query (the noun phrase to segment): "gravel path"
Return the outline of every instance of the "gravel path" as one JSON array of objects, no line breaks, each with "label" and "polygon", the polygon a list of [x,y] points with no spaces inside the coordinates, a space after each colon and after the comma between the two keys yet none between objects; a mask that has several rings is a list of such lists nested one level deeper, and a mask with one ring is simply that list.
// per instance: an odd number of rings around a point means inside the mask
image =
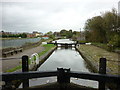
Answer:
[{"label": "gravel path", "polygon": [[[0,64],[2,63],[2,69],[0,70],[0,72],[5,72],[7,70],[11,68],[13,68],[19,65],[21,61],[21,59],[11,59],[11,60],[0,60]],[[33,53],[38,53],[44,50],[44,47],[43,47],[40,45],[40,46],[34,47],[35,48],[27,49],[27,50],[23,50],[23,52],[20,52],[18,54],[15,54],[6,58],[21,58],[23,55],[28,55],[30,57]],[[1,66],[1,65],[0,65]],[[1,68],[1,67],[0,67]]]}]

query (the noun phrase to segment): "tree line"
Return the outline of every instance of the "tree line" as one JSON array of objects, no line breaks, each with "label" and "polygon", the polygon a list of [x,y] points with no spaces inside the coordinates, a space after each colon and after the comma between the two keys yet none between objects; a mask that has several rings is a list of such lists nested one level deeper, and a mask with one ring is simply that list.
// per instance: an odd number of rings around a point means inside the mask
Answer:
[{"label": "tree line", "polygon": [[16,34],[5,34],[3,33],[0,37],[5,38],[16,38],[20,37],[23,38],[27,38],[27,34],[26,33]]},{"label": "tree line", "polygon": [[104,13],[99,16],[92,17],[92,18],[87,20],[85,24],[85,29],[84,27],[85,31],[85,35],[86,41],[91,42],[102,43],[114,46],[115,47],[120,47],[120,16],[118,15],[116,10],[114,9],[111,10],[113,11],[108,11]]}]

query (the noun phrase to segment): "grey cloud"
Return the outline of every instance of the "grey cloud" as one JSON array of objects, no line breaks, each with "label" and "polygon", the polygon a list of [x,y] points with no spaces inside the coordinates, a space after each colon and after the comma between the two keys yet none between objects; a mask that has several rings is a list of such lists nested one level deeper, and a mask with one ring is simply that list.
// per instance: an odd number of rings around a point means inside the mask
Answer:
[{"label": "grey cloud", "polygon": [[75,0],[75,3],[74,1],[68,2],[70,1],[64,2],[59,2],[54,1],[52,2],[41,2],[37,3],[23,2],[6,2],[2,3],[3,11],[2,17],[3,21],[2,23],[3,27],[4,30],[9,31],[32,32],[33,30],[37,30],[43,32],[45,32],[53,30],[59,30],[64,28],[67,29],[79,30],[79,28],[83,28],[84,26],[85,21],[89,18],[95,15],[99,15],[101,11],[106,10],[110,10],[114,5],[116,9],[117,7],[117,3],[112,0],[111,1],[113,2],[86,2],[86,0],[82,2],[78,2],[78,0]]}]

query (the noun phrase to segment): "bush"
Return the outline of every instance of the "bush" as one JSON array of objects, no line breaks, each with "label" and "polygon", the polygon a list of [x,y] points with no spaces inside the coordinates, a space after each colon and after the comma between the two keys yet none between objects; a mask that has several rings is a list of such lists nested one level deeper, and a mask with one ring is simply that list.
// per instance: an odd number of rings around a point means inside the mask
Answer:
[{"label": "bush", "polygon": [[89,43],[86,41],[80,41],[82,40],[78,41],[78,43]]},{"label": "bush", "polygon": [[120,37],[117,33],[116,35],[114,35],[110,41],[108,43],[109,46],[116,47],[114,48],[120,47]]},{"label": "bush", "polygon": [[113,45],[107,44],[107,50],[111,52],[114,51],[115,47]]}]

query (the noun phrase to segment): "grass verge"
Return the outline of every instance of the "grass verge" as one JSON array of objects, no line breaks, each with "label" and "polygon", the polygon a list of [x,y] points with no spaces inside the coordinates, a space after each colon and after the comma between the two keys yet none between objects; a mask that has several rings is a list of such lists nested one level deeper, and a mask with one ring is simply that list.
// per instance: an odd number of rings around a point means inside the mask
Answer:
[{"label": "grass verge", "polygon": [[18,65],[20,66],[17,66],[13,68],[6,71],[7,72],[13,72],[22,68],[22,65]]},{"label": "grass verge", "polygon": [[42,46],[46,49],[45,50],[39,53],[38,52],[39,57],[43,55],[53,48],[54,47],[56,46],[52,44],[46,44]]},{"label": "grass verge", "polygon": [[78,48],[82,54],[84,54],[85,57],[88,58],[91,63],[96,64],[97,67],[96,68],[100,67],[99,66],[99,59],[103,57],[107,59],[107,69],[108,67],[107,72],[109,74],[113,74],[118,75],[119,73],[120,68],[119,70],[120,67],[119,62],[119,58],[118,58],[120,55],[116,53],[107,51],[107,50],[101,48],[91,45],[80,45],[80,47]]}]

